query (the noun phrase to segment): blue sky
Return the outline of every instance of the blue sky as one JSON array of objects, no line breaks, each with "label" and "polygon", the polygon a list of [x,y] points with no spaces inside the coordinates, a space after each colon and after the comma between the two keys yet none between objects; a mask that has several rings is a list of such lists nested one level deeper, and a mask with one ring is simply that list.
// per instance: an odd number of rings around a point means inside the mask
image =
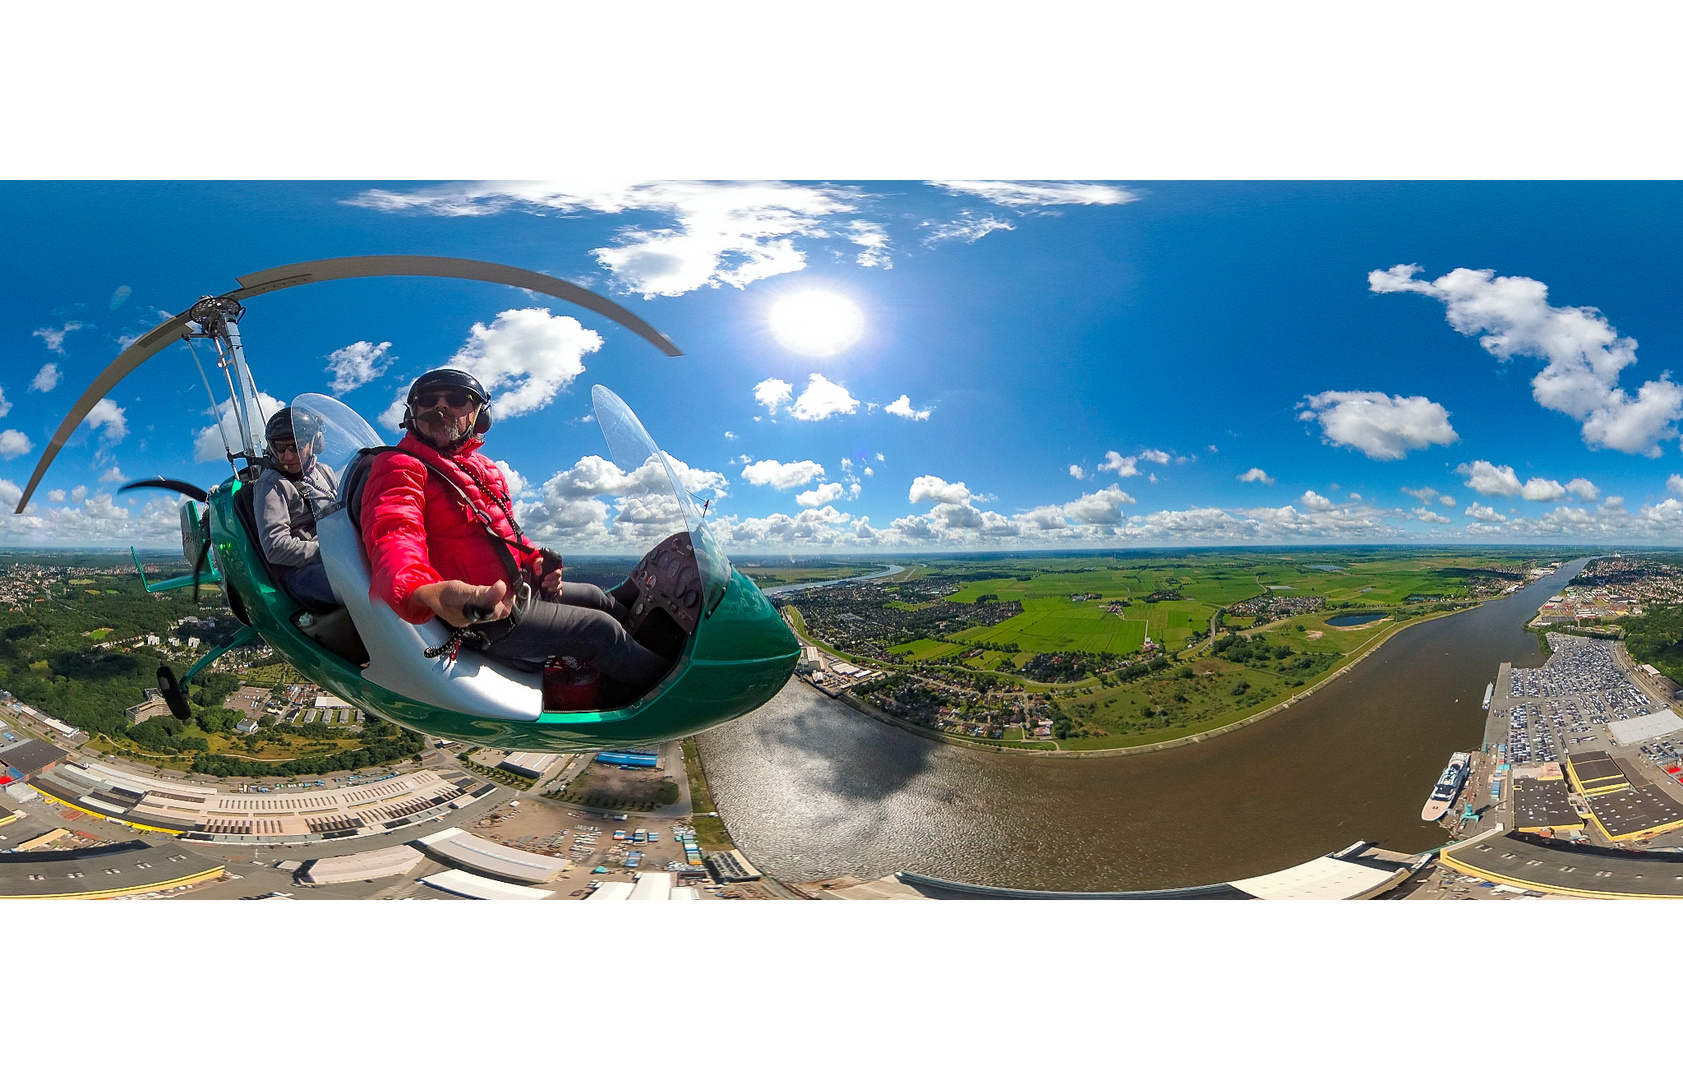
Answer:
[{"label": "blue sky", "polygon": [[[303,392],[335,392],[375,424],[419,371],[456,362],[495,382],[498,420],[486,449],[521,486],[521,515],[543,538],[572,553],[639,550],[674,524],[651,478],[614,469],[589,414],[592,383],[614,388],[676,459],[733,554],[1352,542],[1584,542],[1673,544],[1683,521],[1682,388],[1671,380],[1683,335],[1672,287],[1677,186],[1651,183],[1192,183],[1120,182],[672,182],[587,186],[562,183],[9,183],[0,186],[7,255],[0,312],[0,494],[11,504],[70,403],[131,337],[255,269],[341,254],[420,253],[483,259],[545,271],[614,297],[669,335],[687,354],[675,360],[593,314],[495,285],[403,279],[326,283],[252,299],[241,329],[261,388],[281,402]],[[0,544],[173,544],[174,503],[115,490],[123,479],[163,474],[209,485],[226,475],[192,359],[174,347],[123,382],[59,457],[23,517],[5,515]]]}]

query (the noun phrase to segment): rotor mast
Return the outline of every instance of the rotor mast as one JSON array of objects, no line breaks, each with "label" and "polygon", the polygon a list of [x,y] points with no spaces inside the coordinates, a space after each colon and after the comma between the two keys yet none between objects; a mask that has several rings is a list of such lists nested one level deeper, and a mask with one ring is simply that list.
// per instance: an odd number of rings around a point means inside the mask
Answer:
[{"label": "rotor mast", "polygon": [[238,323],[244,312],[243,306],[230,296],[207,296],[201,298],[187,313],[187,323],[182,338],[190,342],[194,338],[210,339],[217,350],[217,366],[223,372],[230,394],[230,407],[237,427],[239,448],[228,445],[228,431],[219,415],[217,422],[230,463],[243,456],[249,465],[266,453],[265,422],[250,371],[245,358]]}]

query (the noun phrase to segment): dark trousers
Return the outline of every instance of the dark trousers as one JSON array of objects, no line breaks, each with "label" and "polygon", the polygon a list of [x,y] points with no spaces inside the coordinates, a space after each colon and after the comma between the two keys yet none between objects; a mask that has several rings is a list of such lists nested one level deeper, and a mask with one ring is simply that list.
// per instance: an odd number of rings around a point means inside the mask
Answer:
[{"label": "dark trousers", "polygon": [[318,607],[332,607],[342,605],[330,583],[324,566],[320,559],[314,559],[300,566],[277,568],[282,589],[301,604]]},{"label": "dark trousers", "polygon": [[534,596],[511,631],[483,651],[495,657],[539,663],[552,656],[573,656],[596,665],[607,678],[640,692],[652,686],[669,666],[665,659],[633,640],[620,621],[628,614],[620,602],[592,584],[564,582],[560,596],[552,601]]}]

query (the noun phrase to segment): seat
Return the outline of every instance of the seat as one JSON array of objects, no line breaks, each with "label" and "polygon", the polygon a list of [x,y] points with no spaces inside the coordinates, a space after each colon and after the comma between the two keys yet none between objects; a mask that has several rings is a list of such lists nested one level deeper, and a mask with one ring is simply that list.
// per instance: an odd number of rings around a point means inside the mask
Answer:
[{"label": "seat", "polygon": [[301,600],[285,590],[276,567],[269,561],[264,551],[255,515],[254,499],[255,495],[255,482],[244,482],[236,490],[233,500],[236,513],[252,542],[253,549],[271,586],[287,595],[294,603],[309,612],[322,615],[342,609],[340,605],[324,605]]}]

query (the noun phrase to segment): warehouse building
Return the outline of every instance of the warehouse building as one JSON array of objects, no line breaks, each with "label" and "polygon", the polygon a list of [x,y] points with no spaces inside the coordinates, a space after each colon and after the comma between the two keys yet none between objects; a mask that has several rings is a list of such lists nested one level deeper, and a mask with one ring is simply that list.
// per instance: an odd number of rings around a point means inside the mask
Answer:
[{"label": "warehouse building", "polygon": [[309,861],[297,874],[299,884],[314,885],[339,884],[409,874],[426,858],[422,852],[407,846],[398,846]]},{"label": "warehouse building", "polygon": [[454,827],[421,838],[415,842],[430,855],[447,864],[517,883],[540,884],[551,881],[570,865],[569,861],[536,854],[505,846]]},{"label": "warehouse building", "polygon": [[1573,806],[1567,785],[1563,779],[1544,779],[1516,778],[1514,785],[1515,828],[1521,832],[1536,833],[1544,831],[1581,829],[1584,823],[1582,814]]},{"label": "warehouse building", "polygon": [[1567,773],[1578,792],[1586,796],[1615,791],[1629,786],[1629,779],[1606,751],[1592,751],[1566,755]]},{"label": "warehouse building", "polygon": [[223,874],[222,864],[175,842],[153,845],[139,840],[111,845],[66,851],[0,852],[0,899],[88,899],[156,892],[214,880]]},{"label": "warehouse building", "polygon": [[498,764],[498,768],[533,779],[539,778],[559,761],[563,755],[525,752],[511,752]]},{"label": "warehouse building", "polygon": [[421,879],[422,883],[435,889],[471,899],[486,900],[546,900],[554,898],[555,892],[517,885],[481,876],[459,869],[453,869]]},{"label": "warehouse building", "polygon": [[0,766],[15,770],[27,779],[69,756],[68,752],[50,743],[39,740],[27,740],[0,752]]}]

